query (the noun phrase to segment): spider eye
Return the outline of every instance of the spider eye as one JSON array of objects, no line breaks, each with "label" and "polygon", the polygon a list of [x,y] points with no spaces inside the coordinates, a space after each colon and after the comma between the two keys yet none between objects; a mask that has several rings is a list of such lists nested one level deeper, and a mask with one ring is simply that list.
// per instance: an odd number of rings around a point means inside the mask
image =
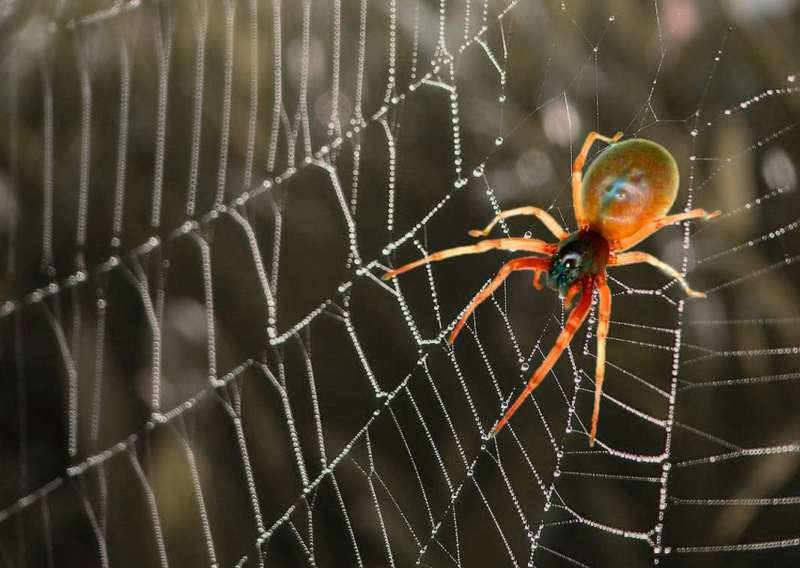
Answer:
[{"label": "spider eye", "polygon": [[563,265],[566,269],[570,270],[574,268],[578,265],[578,258],[575,254],[570,254],[564,258]]}]

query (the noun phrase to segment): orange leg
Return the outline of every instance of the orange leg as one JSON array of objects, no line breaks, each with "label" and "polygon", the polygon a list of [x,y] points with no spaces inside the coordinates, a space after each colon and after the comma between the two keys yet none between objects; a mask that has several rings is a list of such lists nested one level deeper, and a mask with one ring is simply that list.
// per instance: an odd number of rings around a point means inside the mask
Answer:
[{"label": "orange leg", "polygon": [[537,253],[549,256],[555,252],[557,246],[537,239],[515,238],[504,238],[502,239],[491,239],[480,241],[474,244],[451,248],[433,253],[423,258],[389,271],[381,277],[385,280],[389,280],[401,274],[428,263],[442,260],[452,257],[471,254],[479,254],[494,249],[521,251]]},{"label": "orange leg", "polygon": [[502,211],[492,219],[492,221],[483,229],[477,229],[471,230],[467,233],[473,237],[480,237],[487,236],[495,225],[501,220],[515,216],[528,215],[537,217],[558,240],[562,240],[569,235],[552,216],[541,208],[530,206],[525,206],[518,208]]},{"label": "orange leg", "polygon": [[620,266],[641,263],[646,263],[659,269],[666,274],[677,280],[684,289],[687,294],[692,297],[705,298],[707,294],[692,289],[684,277],[676,269],[652,255],[648,253],[640,251],[632,251],[619,254],[612,254],[609,259],[608,266]]},{"label": "orange leg", "polygon": [[709,213],[703,209],[698,208],[690,211],[678,214],[660,217],[648,223],[630,236],[620,239],[616,243],[612,243],[612,250],[623,251],[632,247],[662,228],[669,225],[690,219],[701,218],[705,220],[713,219],[722,213],[718,210]]},{"label": "orange leg", "polygon": [[536,257],[524,257],[511,260],[503,265],[488,286],[473,298],[448,338],[448,343],[453,344],[456,338],[470,316],[479,305],[492,295],[492,294],[512,272],[520,270],[535,270],[537,275],[543,271],[548,271],[549,261],[550,260]]},{"label": "orange leg", "polygon": [[586,161],[590,148],[596,140],[600,140],[610,144],[617,142],[624,134],[618,131],[613,137],[607,137],[592,130],[587,136],[580,152],[574,161],[572,168],[572,199],[575,218],[579,228],[585,228],[586,224],[580,192],[582,184],[582,171]]},{"label": "orange leg", "polygon": [[572,284],[567,291],[562,300],[563,302],[563,307],[566,309],[570,309],[575,297],[578,293],[582,291],[582,287],[579,281]]},{"label": "orange leg", "polygon": [[606,341],[610,324],[611,304],[611,293],[606,281],[604,273],[598,279],[599,303],[599,313],[597,333],[597,354],[595,374],[595,389],[594,402],[589,441],[589,445],[593,446],[596,438],[603,383],[605,374],[606,346]]},{"label": "orange leg", "polygon": [[587,277],[582,283],[582,295],[578,304],[571,313],[564,327],[550,351],[540,366],[533,375],[525,388],[502,418],[495,426],[489,435],[490,439],[495,437],[526,399],[539,385],[554,365],[585,319],[591,306],[594,281],[591,277]]}]

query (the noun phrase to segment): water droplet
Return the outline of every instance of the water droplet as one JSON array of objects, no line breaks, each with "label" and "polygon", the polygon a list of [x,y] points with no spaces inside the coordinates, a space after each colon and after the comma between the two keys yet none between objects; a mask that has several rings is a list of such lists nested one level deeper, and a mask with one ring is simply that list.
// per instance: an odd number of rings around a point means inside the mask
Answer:
[{"label": "water droplet", "polygon": [[795,82],[796,78],[797,77],[793,74],[788,76],[787,77],[788,82],[792,83]]}]

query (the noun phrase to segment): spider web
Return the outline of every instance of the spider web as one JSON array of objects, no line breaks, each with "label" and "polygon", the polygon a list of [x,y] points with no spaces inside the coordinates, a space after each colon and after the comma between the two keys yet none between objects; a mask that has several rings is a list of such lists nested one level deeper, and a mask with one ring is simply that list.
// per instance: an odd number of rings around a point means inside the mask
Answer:
[{"label": "spider web", "polygon": [[[797,174],[796,6],[789,2],[697,6],[676,0],[621,8],[612,2],[291,2],[223,1],[147,2],[120,0],[9,7],[0,17],[3,246],[2,369],[3,467],[0,485],[0,560],[7,566],[642,566],[792,566],[800,556],[798,403]],[[724,212],[715,221],[666,228],[641,246],[681,269],[709,299],[686,301],[679,287],[648,267],[623,268],[610,272],[614,306],[598,444],[589,449],[586,432],[593,392],[594,314],[549,376],[495,441],[484,437],[548,351],[565,318],[552,292],[534,293],[528,280],[515,275],[473,315],[454,348],[443,341],[462,311],[508,256],[500,252],[429,265],[387,284],[379,278],[387,268],[460,243],[499,210],[527,203],[546,207],[573,230],[568,168],[588,130],[654,138],[675,152],[683,178],[676,210],[699,206]],[[512,219],[497,234],[551,237],[528,219]]]}]

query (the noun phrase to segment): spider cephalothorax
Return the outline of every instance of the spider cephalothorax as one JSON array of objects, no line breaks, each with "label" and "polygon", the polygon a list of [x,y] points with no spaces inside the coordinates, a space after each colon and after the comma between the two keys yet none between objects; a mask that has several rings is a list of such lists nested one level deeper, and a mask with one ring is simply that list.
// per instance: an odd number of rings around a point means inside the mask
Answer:
[{"label": "spider cephalothorax", "polygon": [[[485,239],[475,244],[440,251],[386,273],[383,279],[389,279],[424,264],[459,255],[480,253],[493,249],[528,252],[534,255],[515,258],[505,263],[491,282],[470,302],[448,338],[453,342],[477,306],[491,295],[512,272],[522,270],[534,271],[534,285],[539,288],[540,276],[544,274],[549,287],[558,291],[566,306],[579,297],[554,345],[519,396],[493,428],[490,437],[495,436],[548,373],[585,319],[590,309],[594,290],[598,291],[598,314],[594,404],[589,441],[593,445],[596,435],[605,366],[605,347],[610,323],[611,293],[606,281],[606,267],[645,263],[655,266],[679,282],[689,296],[706,297],[703,293],[692,290],[679,272],[654,256],[640,251],[624,252],[663,227],[675,223],[696,218],[711,219],[720,213],[696,209],[668,216],[677,194],[679,175],[676,161],[665,148],[651,141],[638,139],[617,143],[623,133],[608,137],[590,132],[574,162],[572,170],[572,199],[578,230],[570,234],[547,212],[537,207],[527,206],[501,212],[483,229],[468,232],[473,237],[485,237],[500,220],[519,215],[536,216],[560,242],[553,244],[536,239],[516,238]],[[590,148],[597,138],[612,145],[590,167],[584,180],[583,169]]]},{"label": "spider cephalothorax", "polygon": [[559,292],[560,297],[565,297],[572,285],[581,279],[588,276],[595,276],[603,272],[608,262],[609,254],[609,245],[605,238],[595,231],[589,230],[581,230],[573,233],[560,242],[556,253],[552,256],[546,280],[548,287]]}]

